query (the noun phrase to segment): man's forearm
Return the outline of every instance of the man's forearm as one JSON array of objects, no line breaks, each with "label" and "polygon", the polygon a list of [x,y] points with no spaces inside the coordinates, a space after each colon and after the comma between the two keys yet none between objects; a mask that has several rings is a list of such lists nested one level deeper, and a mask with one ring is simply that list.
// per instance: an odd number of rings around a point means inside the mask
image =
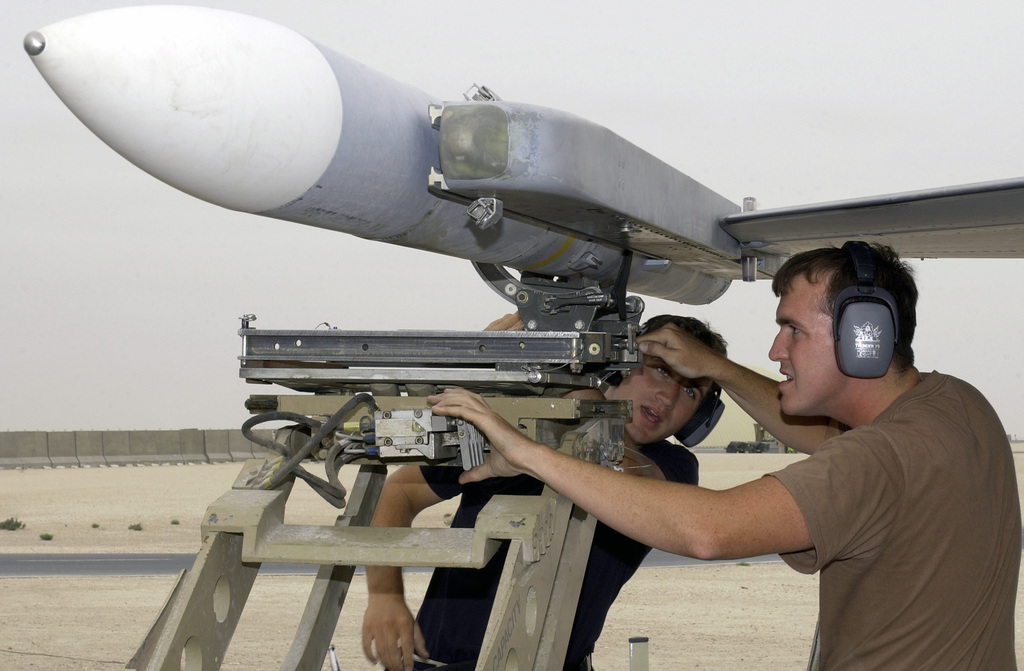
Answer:
[{"label": "man's forearm", "polygon": [[[366,573],[367,589],[370,596],[379,595],[388,595],[397,596],[404,599],[404,584],[401,567],[381,566],[366,566]],[[383,521],[378,522],[376,515],[371,526],[381,527],[404,526],[409,526],[409,524],[390,524]]]},{"label": "man's forearm", "polygon": [[701,559],[733,559],[775,552],[796,551],[810,547],[810,540],[795,500],[775,478],[765,477],[721,492],[685,484],[625,476],[612,470],[548,449],[534,452],[526,471],[566,496],[605,524],[642,543],[665,551]]},{"label": "man's forearm", "polygon": [[[413,510],[402,488],[387,482],[379,497],[370,526],[375,527],[410,527],[417,511]],[[404,595],[404,586],[401,567],[379,566],[367,566],[366,570],[368,591],[370,595],[378,594]]]},{"label": "man's forearm", "polygon": [[396,596],[404,599],[404,585],[401,568],[386,566],[368,566],[366,569],[368,594],[372,596]]},{"label": "man's forearm", "polygon": [[817,417],[793,417],[782,412],[777,386],[778,382],[723,357],[721,365],[712,377],[743,410],[783,444],[805,453],[813,453],[823,441],[837,433],[829,424],[827,418]]},{"label": "man's forearm", "polygon": [[810,547],[806,527],[793,497],[775,478],[766,477],[725,491],[716,491],[649,478],[631,477],[593,463],[580,460],[529,439],[490,409],[479,395],[459,389],[448,389],[444,393],[430,397],[435,413],[459,417],[474,424],[488,437],[492,447],[490,459],[459,477],[463,484],[495,477],[525,473],[544,482],[612,528],[647,545],[671,552],[704,559],[745,557],[770,552],[796,551]]}]

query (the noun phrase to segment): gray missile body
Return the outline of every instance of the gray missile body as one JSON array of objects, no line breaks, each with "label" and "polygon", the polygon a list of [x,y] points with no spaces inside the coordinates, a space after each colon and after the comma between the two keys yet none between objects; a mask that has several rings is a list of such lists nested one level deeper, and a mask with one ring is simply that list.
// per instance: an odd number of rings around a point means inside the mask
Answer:
[{"label": "gray missile body", "polygon": [[[109,10],[66,20],[29,34],[24,44],[41,74],[66,105],[104,142],[148,173],[189,194],[227,208],[342,232],[369,239],[550,276],[582,275],[606,283],[616,278],[625,248],[634,251],[628,290],[695,305],[716,300],[739,273],[737,243],[720,229],[716,221],[740,208],[607,130],[561,111],[503,102],[443,104],[424,93],[314,43],[287,28],[254,17],[205,8],[154,6]],[[485,226],[467,214],[467,203],[488,196],[507,202],[503,216]],[[467,174],[466,165],[493,165],[489,175]],[[479,119],[490,120],[489,136],[479,143]],[[594,169],[602,161],[614,169]]]}]

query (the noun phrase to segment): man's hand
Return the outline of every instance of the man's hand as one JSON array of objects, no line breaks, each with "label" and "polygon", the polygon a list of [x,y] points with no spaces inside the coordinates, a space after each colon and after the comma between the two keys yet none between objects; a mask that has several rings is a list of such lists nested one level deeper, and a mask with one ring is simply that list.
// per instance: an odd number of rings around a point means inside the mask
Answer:
[{"label": "man's hand", "polygon": [[487,331],[523,331],[524,327],[520,316],[517,312],[507,314],[491,322],[484,330]]},{"label": "man's hand", "polygon": [[421,631],[402,596],[393,594],[376,595],[370,594],[362,628],[362,642],[364,653],[369,661],[382,664],[387,671],[413,671],[413,653],[425,658],[429,657]]},{"label": "man's hand", "polygon": [[674,324],[669,324],[657,330],[637,337],[638,347],[645,356],[661,358],[675,373],[686,379],[695,380],[706,377],[713,377],[716,366],[720,366],[725,358]]},{"label": "man's hand", "polygon": [[473,424],[486,436],[491,446],[490,457],[486,462],[464,473],[460,478],[461,483],[474,482],[494,477],[507,477],[529,472],[525,465],[530,463],[530,455],[533,449],[547,449],[530,440],[491,409],[480,395],[458,388],[448,388],[441,394],[428,397],[433,413],[460,418]]}]

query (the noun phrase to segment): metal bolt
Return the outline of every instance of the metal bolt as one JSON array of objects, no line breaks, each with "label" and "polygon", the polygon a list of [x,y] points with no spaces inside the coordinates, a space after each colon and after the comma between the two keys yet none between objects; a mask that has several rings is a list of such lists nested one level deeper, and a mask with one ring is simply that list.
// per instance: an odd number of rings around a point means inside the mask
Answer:
[{"label": "metal bolt", "polygon": [[757,257],[752,255],[743,255],[741,259],[741,266],[742,278],[744,282],[756,282],[758,261]]}]

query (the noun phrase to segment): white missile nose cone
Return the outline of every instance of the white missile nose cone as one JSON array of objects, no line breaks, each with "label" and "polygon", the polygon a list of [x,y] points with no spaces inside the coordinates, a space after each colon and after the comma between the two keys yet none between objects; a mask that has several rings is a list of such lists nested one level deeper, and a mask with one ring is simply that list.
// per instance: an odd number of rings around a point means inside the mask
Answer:
[{"label": "white missile nose cone", "polygon": [[172,186],[204,200],[235,210],[260,213],[290,203],[312,187],[330,164],[336,150],[342,127],[342,101],[335,74],[319,49],[305,37],[281,26],[249,16],[205,8],[176,6],[148,6],[109,10],[65,20],[26,35],[24,47],[43,77],[72,112],[103,141],[134,164]]}]

